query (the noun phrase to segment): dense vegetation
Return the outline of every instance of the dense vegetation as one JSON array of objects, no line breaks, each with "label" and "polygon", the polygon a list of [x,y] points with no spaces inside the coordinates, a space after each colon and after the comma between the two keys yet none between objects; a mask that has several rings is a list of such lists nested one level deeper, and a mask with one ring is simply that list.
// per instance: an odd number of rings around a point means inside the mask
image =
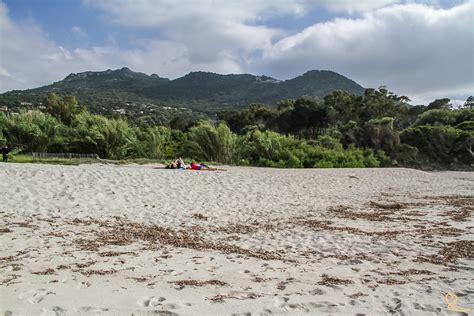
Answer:
[{"label": "dense vegetation", "polygon": [[18,151],[97,153],[100,157],[110,159],[140,158],[171,159],[179,155],[197,160],[233,164],[278,167],[355,167],[408,166],[422,168],[472,168],[474,161],[474,120],[473,97],[469,98],[463,108],[452,109],[448,99],[435,100],[427,106],[410,106],[406,97],[394,95],[384,88],[366,90],[362,96],[342,91],[336,91],[323,98],[305,97],[280,101],[276,109],[260,104],[253,104],[244,110],[220,112],[217,121],[176,119],[167,126],[151,126],[129,123],[126,119],[119,117],[106,117],[88,112],[86,108],[78,106],[75,97],[62,98],[52,93],[44,98],[45,111],[23,110],[18,113],[0,113],[0,144],[7,143]]},{"label": "dense vegetation", "polygon": [[147,124],[149,126],[166,124],[177,116],[193,120],[214,114],[224,109],[241,109],[253,102],[260,102],[275,106],[279,100],[309,95],[322,97],[335,90],[345,90],[361,95],[365,91],[362,87],[350,79],[331,71],[308,71],[303,75],[290,80],[281,81],[265,76],[256,76],[248,74],[224,75],[206,72],[193,72],[174,80],[162,78],[155,74],[149,76],[126,68],[111,70],[99,72],[86,72],[68,75],[65,79],[47,86],[23,91],[11,91],[0,95],[0,106],[4,105],[15,111],[28,107],[32,109],[42,108],[42,98],[49,93],[55,93],[61,96],[75,95],[79,104],[86,106],[91,113],[109,116],[116,114],[124,114],[131,123]]}]

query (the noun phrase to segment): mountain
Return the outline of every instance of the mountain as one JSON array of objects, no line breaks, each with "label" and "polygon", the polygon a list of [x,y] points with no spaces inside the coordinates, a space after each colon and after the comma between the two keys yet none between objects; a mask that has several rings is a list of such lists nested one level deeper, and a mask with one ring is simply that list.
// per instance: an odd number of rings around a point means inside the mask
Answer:
[{"label": "mountain", "polygon": [[192,72],[185,76],[171,81],[164,85],[146,88],[141,92],[149,98],[158,100],[165,104],[177,104],[198,109],[203,107],[217,111],[223,107],[239,107],[246,106],[252,103],[262,103],[274,105],[280,100],[300,97],[304,95],[309,95],[323,97],[335,90],[344,90],[362,95],[365,89],[353,81],[341,75],[331,71],[319,71],[313,70],[291,80],[282,81],[266,76],[256,76],[248,74],[237,74],[223,75],[206,72]]},{"label": "mountain", "polygon": [[68,75],[65,79],[43,87],[21,91],[11,91],[0,95],[0,105],[6,105],[14,108],[25,102],[39,104],[44,96],[48,93],[53,92],[63,95],[75,95],[81,104],[87,105],[92,112],[107,114],[118,110],[129,113],[133,112],[135,116],[155,112],[183,110],[190,109],[197,112],[214,113],[220,110],[241,108],[252,103],[263,103],[275,106],[278,101],[285,99],[296,98],[306,95],[323,97],[335,90],[344,90],[357,94],[363,94],[364,88],[355,82],[335,72],[322,70],[311,70],[302,75],[292,79],[283,81],[266,76],[257,76],[249,74],[232,74],[224,75],[207,72],[192,72],[182,77],[173,80],[162,78],[155,74],[149,75],[131,70],[125,67],[117,70],[108,70],[100,72],[93,72],[89,71]]},{"label": "mountain", "polygon": [[108,70],[101,72],[95,72],[89,71],[76,74],[72,73],[66,77],[63,81],[55,84],[65,83],[66,82],[80,84],[99,84],[110,87],[114,87],[121,83],[132,83],[138,88],[142,89],[144,84],[157,85],[171,81],[166,78],[162,78],[155,74],[149,76],[143,73],[131,71],[128,67],[124,67],[117,70]]}]

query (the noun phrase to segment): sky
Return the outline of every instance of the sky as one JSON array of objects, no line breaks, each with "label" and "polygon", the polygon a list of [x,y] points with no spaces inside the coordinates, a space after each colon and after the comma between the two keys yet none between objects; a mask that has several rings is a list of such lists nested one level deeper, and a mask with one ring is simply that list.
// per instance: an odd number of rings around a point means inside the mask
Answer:
[{"label": "sky", "polygon": [[174,79],[193,71],[209,71],[223,74],[246,73],[271,76],[283,80],[292,78],[314,69],[335,71],[366,87],[385,86],[396,94],[408,96],[414,104],[427,104],[437,98],[449,97],[456,104],[462,104],[468,96],[474,94],[474,0],[243,0],[237,1],[215,0],[0,0],[0,92],[37,87],[61,80],[71,73],[128,67],[132,70]]}]

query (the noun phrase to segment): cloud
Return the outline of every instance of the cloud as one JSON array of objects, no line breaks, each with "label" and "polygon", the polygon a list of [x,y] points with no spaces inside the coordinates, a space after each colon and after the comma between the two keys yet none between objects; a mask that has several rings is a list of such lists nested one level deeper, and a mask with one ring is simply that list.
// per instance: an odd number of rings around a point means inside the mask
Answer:
[{"label": "cloud", "polygon": [[346,12],[352,14],[371,11],[384,7],[388,5],[403,2],[400,0],[360,0],[356,1],[352,0],[321,0],[317,2],[321,6],[326,8],[327,10],[335,12]]},{"label": "cloud", "polygon": [[[473,90],[473,5],[473,0],[457,6],[453,1],[450,8],[442,9],[438,0],[421,0],[419,5],[413,0],[353,0],[285,1],[264,1],[260,0],[232,2],[222,0],[181,2],[162,0],[143,0],[138,2],[125,0],[107,0],[99,1],[85,0],[88,5],[99,9],[114,23],[141,29],[159,28],[169,43],[179,46],[186,56],[179,64],[173,63],[173,70],[185,69],[189,66],[208,65],[207,69],[214,70],[230,67],[225,73],[233,71],[270,74],[279,78],[290,78],[311,69],[328,69],[337,71],[350,77],[366,86],[386,85],[400,94],[407,94],[416,101],[425,101],[426,95],[444,93],[451,95],[465,94]],[[323,8],[329,11],[350,14],[324,23],[317,23],[293,35],[286,34],[284,27],[269,27],[264,24],[269,18],[289,16],[298,18],[315,8]],[[166,69],[162,62],[159,68]]]},{"label": "cloud", "polygon": [[[132,44],[123,49],[113,37],[105,38],[103,44],[96,46],[84,46],[69,50],[51,40],[41,28],[33,23],[19,23],[11,20],[6,6],[0,1],[0,91],[29,88],[47,84],[61,79],[71,72],[96,71],[127,66],[134,70],[174,78],[195,70],[211,71],[221,73],[239,73],[246,72],[269,75],[282,79],[290,78],[312,69],[327,69],[336,71],[368,87],[384,85],[398,94],[408,95],[415,103],[428,102],[436,97],[464,98],[474,90],[473,0],[443,9],[436,0],[417,0],[427,4],[412,3],[414,0],[317,1],[305,0],[290,2],[281,0],[269,1],[258,0],[230,1],[217,0],[201,1],[142,0],[138,1],[119,0],[83,1],[88,8],[101,11],[105,24],[112,28],[119,25],[135,30],[135,34],[145,34],[142,38],[135,36]],[[306,20],[311,19],[310,13],[322,8],[337,13],[327,22],[316,23],[296,33],[287,33],[292,21],[304,16]],[[79,24],[69,29],[77,37],[88,37]]]},{"label": "cloud", "polygon": [[294,3],[280,0],[272,1],[253,0],[233,1],[214,0],[210,1],[193,1],[145,0],[140,1],[118,0],[109,0],[97,1],[85,0],[85,4],[90,7],[102,11],[106,18],[113,23],[140,29],[150,29],[159,30],[165,40],[172,41],[186,47],[190,61],[197,64],[209,62],[218,58],[232,55],[232,59],[246,58],[256,51],[265,49],[271,46],[273,39],[284,36],[284,31],[278,28],[265,26],[265,20],[277,16],[299,16],[304,14],[309,5],[309,1],[305,0]]},{"label": "cloud", "polygon": [[466,94],[474,90],[473,1],[448,9],[435,8],[426,5],[414,4],[393,5],[366,13],[357,18],[338,18],[329,22],[315,24],[294,35],[283,38],[266,50],[262,60],[254,60],[248,68],[279,77],[288,78],[310,69],[330,69],[346,75],[365,86],[375,87],[386,84],[389,89],[422,101],[423,96],[446,93],[446,95]]},{"label": "cloud", "polygon": [[1,67],[0,68],[0,77],[11,77],[10,73],[5,69]]},{"label": "cloud", "polygon": [[140,45],[138,48],[125,51],[121,53],[121,57],[125,64],[135,70],[149,73],[154,72],[163,77],[177,78],[177,74],[182,75],[194,70],[210,71],[224,73],[238,73],[242,71],[238,61],[231,55],[226,55],[225,51],[212,60],[203,59],[201,62],[193,60],[192,54],[185,45],[171,41],[161,40],[146,40],[139,43]]},{"label": "cloud", "polygon": [[[233,54],[228,54],[225,45],[215,54],[215,58],[206,58],[206,45],[200,49],[191,51],[187,46],[175,41],[144,39],[137,42],[133,49],[121,49],[112,38],[108,38],[103,46],[99,46],[84,48],[79,47],[71,50],[65,48],[49,39],[47,34],[37,25],[16,23],[9,18],[7,6],[0,1],[0,35],[2,39],[0,43],[0,92],[16,89],[28,89],[48,84],[63,79],[68,73],[87,71],[101,71],[109,68],[113,69],[127,66],[134,70],[149,73],[157,73],[161,76],[175,77],[196,69],[208,71],[227,72],[241,72],[239,62]],[[72,27],[70,31],[82,36],[86,36],[79,27]],[[201,53],[201,57],[195,55]]]},{"label": "cloud", "polygon": [[8,15],[8,9],[4,3],[0,2],[0,49],[0,92],[16,89],[24,89],[46,84],[62,79],[70,72],[76,72],[80,71],[102,69],[111,63],[104,57],[100,50],[91,49],[88,57],[81,53],[81,50],[70,51],[55,43],[49,39],[46,33],[36,25],[31,23],[23,24],[16,23],[11,20]]},{"label": "cloud", "polygon": [[86,6],[92,7],[102,10],[105,15],[110,18],[116,23],[136,27],[169,27],[180,25],[186,28],[204,20],[215,21],[218,23],[230,22],[235,23],[255,23],[262,22],[269,18],[280,15],[303,15],[312,2],[309,0],[303,0],[291,2],[283,0],[275,0],[271,1],[261,0],[245,0],[237,1],[217,0],[187,1],[157,0],[142,0],[138,1],[124,0],[104,0],[100,1],[90,0],[83,0]]},{"label": "cloud", "polygon": [[78,40],[83,40],[81,41],[87,40],[88,36],[87,32],[82,29],[81,27],[77,26],[72,26],[70,30],[74,37]]}]

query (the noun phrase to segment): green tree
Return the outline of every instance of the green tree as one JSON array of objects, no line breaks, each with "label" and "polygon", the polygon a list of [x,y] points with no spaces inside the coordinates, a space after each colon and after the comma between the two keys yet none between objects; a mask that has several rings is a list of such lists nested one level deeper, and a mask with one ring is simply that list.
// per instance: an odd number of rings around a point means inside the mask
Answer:
[{"label": "green tree", "polygon": [[85,108],[79,106],[76,97],[72,96],[67,96],[62,99],[62,98],[57,95],[53,93],[49,93],[43,100],[43,105],[46,106],[47,112],[60,120],[67,125],[70,125],[72,120],[75,115],[85,110]]},{"label": "green tree", "polygon": [[463,105],[463,107],[471,109],[474,109],[474,96],[469,96],[466,100],[466,101]]},{"label": "green tree", "polygon": [[394,118],[388,117],[380,119],[372,119],[368,121],[365,125],[366,145],[371,148],[372,148],[377,152],[381,150],[389,154],[393,153],[395,149],[400,143],[398,132],[394,128]]},{"label": "green tree", "polygon": [[408,107],[407,102],[410,100],[405,96],[399,96],[389,91],[384,87],[380,87],[378,90],[374,89],[367,89],[364,96],[360,111],[360,116],[363,122],[366,122],[372,119],[377,119],[385,117],[391,117],[396,118],[398,117],[407,111]]},{"label": "green tree", "polygon": [[440,109],[448,110],[452,108],[452,106],[449,98],[444,98],[440,99],[437,99],[433,101],[427,106],[427,110]]},{"label": "green tree", "polygon": [[337,124],[341,125],[345,124],[350,121],[358,121],[360,113],[362,97],[353,94],[345,91],[338,90],[333,92],[325,97],[324,98],[324,104],[334,109],[337,115],[336,122]]},{"label": "green tree", "polygon": [[433,109],[425,112],[418,116],[417,120],[415,121],[414,126],[429,125],[452,125],[456,123],[456,112],[448,109]]}]

